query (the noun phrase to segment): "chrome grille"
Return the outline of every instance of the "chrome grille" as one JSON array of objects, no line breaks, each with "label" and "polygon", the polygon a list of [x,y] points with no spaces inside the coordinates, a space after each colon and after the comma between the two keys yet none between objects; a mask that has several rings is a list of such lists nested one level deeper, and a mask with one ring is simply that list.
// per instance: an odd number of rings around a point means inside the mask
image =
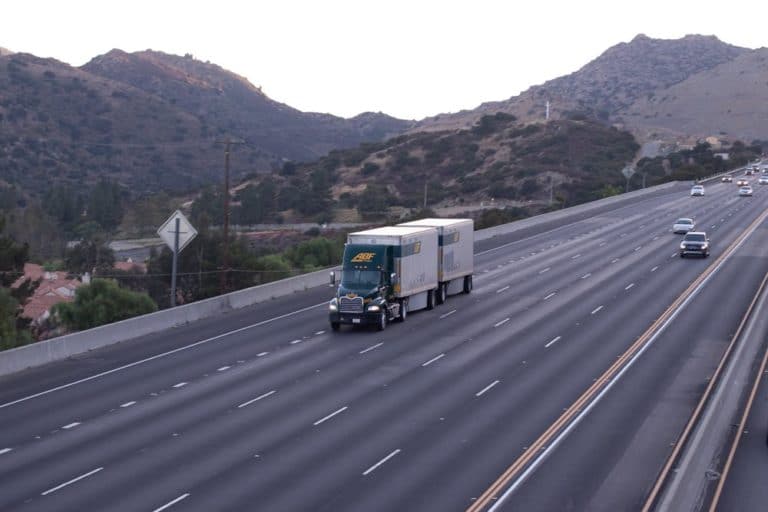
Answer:
[{"label": "chrome grille", "polygon": [[348,298],[350,297],[341,297],[339,301],[339,313],[363,313],[363,297]]}]

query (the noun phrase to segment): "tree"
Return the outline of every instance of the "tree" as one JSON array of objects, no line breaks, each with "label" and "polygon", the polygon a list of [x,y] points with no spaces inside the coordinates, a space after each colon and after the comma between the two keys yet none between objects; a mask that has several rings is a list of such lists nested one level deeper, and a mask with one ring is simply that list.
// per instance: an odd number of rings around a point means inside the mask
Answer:
[{"label": "tree", "polygon": [[0,288],[0,351],[22,345],[30,341],[31,338],[28,331],[25,331],[18,328],[18,322],[19,304],[17,300],[11,296],[10,290],[6,288]]},{"label": "tree", "polygon": [[114,251],[105,245],[104,240],[98,237],[89,240],[85,240],[79,243],[75,246],[66,250],[65,255],[65,266],[70,272],[81,273],[97,271],[95,272],[111,273],[115,260]]},{"label": "tree", "polygon": [[52,316],[58,320],[70,330],[82,330],[157,311],[157,306],[147,294],[133,292],[129,290],[121,289],[113,279],[94,279],[90,284],[79,287],[76,291],[74,301],[58,303],[52,307]]},{"label": "tree", "polygon": [[112,231],[118,227],[123,217],[123,211],[118,183],[105,180],[101,180],[94,188],[91,192],[88,203],[87,215],[87,219],[98,223],[106,231]]}]

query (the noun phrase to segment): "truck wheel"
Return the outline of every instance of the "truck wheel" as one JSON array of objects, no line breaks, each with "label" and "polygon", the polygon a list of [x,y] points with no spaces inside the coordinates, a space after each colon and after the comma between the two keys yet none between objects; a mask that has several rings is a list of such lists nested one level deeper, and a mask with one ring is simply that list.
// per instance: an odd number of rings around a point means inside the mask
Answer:
[{"label": "truck wheel", "polygon": [[443,283],[442,283],[438,285],[438,293],[437,304],[441,304],[445,303],[447,295],[447,286]]},{"label": "truck wheel", "polygon": [[387,324],[387,315],[386,311],[383,311],[379,317],[379,321],[377,325],[377,329],[378,331],[382,331],[386,328]]},{"label": "truck wheel", "polygon": [[407,300],[403,300],[401,301],[400,302],[400,313],[399,318],[400,322],[405,322],[406,318],[407,318],[408,308],[408,304]]},{"label": "truck wheel", "polygon": [[464,288],[463,290],[465,294],[469,294],[472,290],[473,286],[473,282],[471,274],[470,276],[465,276],[464,281]]},{"label": "truck wheel", "polygon": [[435,294],[434,290],[428,290],[426,310],[431,310],[434,308],[434,304]]},{"label": "truck wheel", "polygon": [[338,322],[331,322],[331,329],[334,331],[339,331],[340,329],[340,323]]}]

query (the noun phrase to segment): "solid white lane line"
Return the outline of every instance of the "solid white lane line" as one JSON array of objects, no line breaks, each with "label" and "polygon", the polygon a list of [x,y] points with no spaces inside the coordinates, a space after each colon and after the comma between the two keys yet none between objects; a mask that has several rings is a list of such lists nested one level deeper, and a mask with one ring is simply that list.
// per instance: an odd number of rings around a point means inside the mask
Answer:
[{"label": "solid white lane line", "polygon": [[12,451],[12,448],[2,448],[4,449],[0,449],[0,455],[2,455],[11,451]]},{"label": "solid white lane line", "polygon": [[231,366],[223,366],[219,368],[216,370],[219,372],[225,371],[231,368],[229,367]]},{"label": "solid white lane line", "polygon": [[253,399],[239,405],[238,408],[242,408],[247,406],[255,402],[263,399],[268,397],[272,395],[277,391],[273,390],[271,391],[263,394]]},{"label": "solid white lane line", "polygon": [[584,275],[580,278],[582,279],[585,279],[591,276],[592,274],[590,273],[588,273]]},{"label": "solid white lane line", "polygon": [[508,285],[497,290],[496,293],[500,293],[505,291],[509,289],[511,287]]},{"label": "solid white lane line", "polygon": [[455,313],[457,310],[456,311],[455,309],[443,314],[438,318],[443,319]]},{"label": "solid white lane line", "polygon": [[547,272],[552,268],[548,267],[544,269],[538,272],[540,273],[538,274],[542,274]]},{"label": "solid white lane line", "polygon": [[187,493],[186,493],[156,509],[152,512],[161,512],[163,511],[186,498],[191,494]]},{"label": "solid white lane line", "polygon": [[40,494],[44,496],[50,494],[78,481],[88,477],[104,469],[102,466],[96,469],[84,474],[77,477],[71,480],[57,486],[47,490]]},{"label": "solid white lane line", "polygon": [[67,388],[96,379],[158,359],[202,345],[235,334],[301,313],[320,307],[327,307],[327,301],[265,320],[224,333],[181,347],[134,362],[75,381],[62,385],[0,405],[0,409],[4,408]]},{"label": "solid white lane line", "polygon": [[383,345],[383,341],[379,343],[374,345],[363,350],[359,352],[359,354],[363,354],[373,350]]},{"label": "solid white lane line", "polygon": [[300,339],[296,339],[292,341],[291,340],[290,344],[297,344],[302,342],[304,340]]},{"label": "solid white lane line", "polygon": [[496,380],[490,384],[477,393],[476,392],[476,397],[478,397],[482,395],[492,388],[500,382],[499,380]]},{"label": "solid white lane line", "polygon": [[598,312],[603,309],[604,306],[602,305],[600,306],[599,306],[592,311],[591,314],[592,315],[596,314]]},{"label": "solid white lane line", "polygon": [[445,356],[445,354],[443,353],[422,364],[422,365],[420,366],[425,367],[438,360]]},{"label": "solid white lane line", "polygon": [[400,453],[401,449],[396,449],[388,455],[372,466],[362,473],[364,477],[365,476],[377,469],[380,466],[399,453]]},{"label": "solid white lane line", "polygon": [[122,408],[126,408],[131,406],[137,403],[136,401],[131,401],[124,403],[119,406]]},{"label": "solid white lane line", "polygon": [[345,406],[313,423],[314,427],[321,424],[331,418],[343,412],[348,409],[348,406]]},{"label": "solid white lane line", "polygon": [[547,299],[551,298],[556,295],[556,292],[552,292],[543,298],[543,300],[549,300]]},{"label": "solid white lane line", "polygon": [[635,284],[633,283],[631,283],[625,287],[625,290],[627,290],[631,289]]},{"label": "solid white lane line", "polygon": [[571,259],[576,259],[580,257],[581,255],[582,254],[577,254],[573,256],[572,255]]},{"label": "solid white lane line", "polygon": [[552,345],[557,342],[561,339],[561,336],[558,336],[554,338],[549,342],[545,345],[545,348],[549,348]]},{"label": "solid white lane line", "polygon": [[62,427],[62,429],[68,430],[78,426],[79,424],[80,426],[80,422],[74,422],[72,423],[71,423]]},{"label": "solid white lane line", "polygon": [[659,267],[658,266],[654,266],[651,270],[651,272],[655,272]]},{"label": "solid white lane line", "polygon": [[506,323],[511,319],[508,317],[503,320],[498,322],[495,325],[494,323],[494,328],[498,327]]},{"label": "solid white lane line", "polygon": [[187,385],[187,382],[181,382],[174,385],[173,388],[179,388],[183,387]]},{"label": "solid white lane line", "polygon": [[265,356],[269,354],[269,352],[262,352],[258,354],[257,353],[257,357],[261,357]]}]

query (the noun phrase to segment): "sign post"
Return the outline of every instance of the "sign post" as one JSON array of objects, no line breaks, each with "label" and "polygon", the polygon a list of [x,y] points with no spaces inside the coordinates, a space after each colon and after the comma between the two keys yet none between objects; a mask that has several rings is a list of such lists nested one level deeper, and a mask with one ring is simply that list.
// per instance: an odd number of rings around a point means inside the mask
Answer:
[{"label": "sign post", "polygon": [[626,180],[626,185],[625,192],[628,192],[629,186],[629,181],[631,177],[635,174],[635,168],[631,165],[627,165],[621,171],[624,176]]},{"label": "sign post", "polygon": [[171,307],[175,307],[176,303],[176,291],[177,261],[179,252],[194,239],[197,234],[196,230],[188,221],[181,211],[176,210],[158,230],[158,234],[173,252],[170,303]]}]

